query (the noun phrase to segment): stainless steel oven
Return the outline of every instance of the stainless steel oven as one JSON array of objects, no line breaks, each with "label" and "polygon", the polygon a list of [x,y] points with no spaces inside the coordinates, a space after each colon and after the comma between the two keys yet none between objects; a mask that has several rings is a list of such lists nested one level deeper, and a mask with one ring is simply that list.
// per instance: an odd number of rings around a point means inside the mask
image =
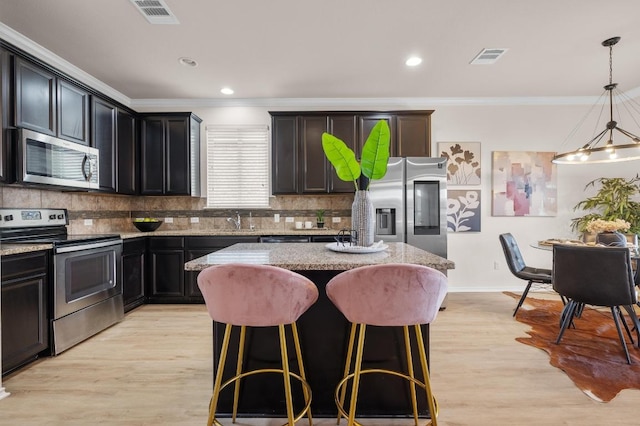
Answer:
[{"label": "stainless steel oven", "polygon": [[123,299],[122,295],[121,266],[122,241],[119,235],[67,235],[68,218],[66,209],[0,209],[0,238],[7,243],[47,243],[52,245],[52,278],[49,304],[51,331],[51,353],[56,355],[118,322],[124,317]]}]

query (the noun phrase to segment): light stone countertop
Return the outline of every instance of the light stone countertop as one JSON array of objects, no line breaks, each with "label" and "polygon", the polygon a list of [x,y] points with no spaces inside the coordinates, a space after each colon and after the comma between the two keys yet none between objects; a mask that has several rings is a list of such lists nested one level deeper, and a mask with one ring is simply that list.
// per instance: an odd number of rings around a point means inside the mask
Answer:
[{"label": "light stone countertop", "polygon": [[0,244],[0,256],[19,254],[38,251],[43,250],[47,250],[52,249],[52,244]]},{"label": "light stone countertop", "polygon": [[446,273],[446,270],[455,268],[454,262],[410,245],[403,243],[389,243],[386,250],[375,253],[345,253],[335,252],[325,247],[328,243],[282,243],[274,244],[252,243],[239,243],[185,263],[185,270],[194,271],[200,271],[211,265],[233,263],[245,263],[270,265],[292,270],[324,270],[343,271],[363,266],[381,264],[394,263],[415,264],[428,266]]}]

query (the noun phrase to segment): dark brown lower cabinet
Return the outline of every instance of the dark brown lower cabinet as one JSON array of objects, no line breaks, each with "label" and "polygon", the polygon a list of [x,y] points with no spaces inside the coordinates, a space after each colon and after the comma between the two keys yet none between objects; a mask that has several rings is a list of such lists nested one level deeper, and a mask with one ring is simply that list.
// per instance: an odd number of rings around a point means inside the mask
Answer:
[{"label": "dark brown lower cabinet", "polygon": [[123,241],[122,263],[123,285],[123,292],[124,310],[127,312],[143,304],[145,295],[145,268],[146,246],[146,238],[135,238],[133,239],[127,239]]},{"label": "dark brown lower cabinet", "polygon": [[38,251],[29,253],[3,256],[1,262],[2,277],[1,281],[2,371],[3,375],[15,370],[34,360],[41,354],[47,354],[49,347],[49,331],[48,308],[47,304],[49,255],[49,251]]},{"label": "dark brown lower cabinet", "polygon": [[[258,237],[252,236],[222,237],[194,236],[186,238],[185,261],[189,261],[219,250],[237,243],[254,243],[258,242]],[[199,272],[193,271],[185,271],[185,296],[190,301],[204,303],[203,297],[197,283],[197,277]]]}]

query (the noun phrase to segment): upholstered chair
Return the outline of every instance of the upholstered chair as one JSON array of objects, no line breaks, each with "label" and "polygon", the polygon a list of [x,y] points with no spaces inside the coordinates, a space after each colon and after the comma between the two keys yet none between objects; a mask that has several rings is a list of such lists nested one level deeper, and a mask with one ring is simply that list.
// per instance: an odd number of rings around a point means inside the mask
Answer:
[{"label": "upholstered chair", "polygon": [[[342,381],[336,387],[335,398],[338,409],[338,423],[343,416],[348,419],[348,426],[356,424],[355,420],[358,392],[361,374],[384,373],[400,377],[408,381],[411,392],[411,402],[415,424],[418,425],[418,412],[416,394],[416,385],[424,389],[432,425],[437,425],[437,402],[431,390],[426,352],[422,334],[421,325],[430,323],[435,319],[447,292],[447,277],[442,273],[429,267],[409,264],[386,264],[380,265],[366,266],[342,272],[328,282],[326,289],[327,296],[351,323],[351,329]],[[362,364],[366,329],[367,325],[376,326],[403,326],[408,372],[403,372],[378,369],[363,369]],[[423,376],[422,382],[414,374],[409,331],[411,326],[414,330]],[[344,406],[346,385],[352,379],[350,402],[347,413]],[[351,373],[351,366],[356,336],[357,340],[354,369]]]},{"label": "upholstered chair", "polygon": [[577,328],[575,315],[585,305],[609,307],[628,363],[632,363],[620,324],[620,319],[633,343],[630,331],[622,314],[621,307],[627,312],[637,333],[638,345],[640,349],[640,329],[638,319],[634,309],[637,299],[629,249],[625,247],[601,247],[553,245],[553,286],[555,290],[569,300],[563,311],[561,328],[556,341],[559,344],[565,332],[572,322]]},{"label": "upholstered chair", "polygon": [[514,318],[526,298],[533,283],[551,284],[551,270],[549,269],[530,267],[526,265],[517,243],[512,234],[505,233],[498,236],[503,250],[508,267],[512,274],[521,279],[528,281],[527,285],[513,313]]},{"label": "upholstered chair", "polygon": [[[296,322],[318,298],[318,290],[313,282],[297,273],[273,266],[241,264],[236,263],[209,267],[198,274],[198,285],[203,295],[208,312],[213,321],[226,324],[221,351],[215,377],[209,413],[208,426],[221,424],[215,417],[220,391],[230,384],[235,384],[232,420],[235,424],[241,379],[254,374],[279,372],[283,374],[288,425],[294,425],[306,412],[310,426],[312,422],[310,407],[312,395],[305,375]],[[247,327],[270,327],[278,326],[279,334],[282,369],[270,369],[243,371],[242,362]],[[240,341],[238,351],[236,375],[223,383],[222,378],[233,325],[240,327]],[[291,376],[302,382],[305,406],[298,414],[294,416],[291,388]],[[290,371],[285,333],[285,325],[291,325],[297,361],[299,368],[299,375]]]}]

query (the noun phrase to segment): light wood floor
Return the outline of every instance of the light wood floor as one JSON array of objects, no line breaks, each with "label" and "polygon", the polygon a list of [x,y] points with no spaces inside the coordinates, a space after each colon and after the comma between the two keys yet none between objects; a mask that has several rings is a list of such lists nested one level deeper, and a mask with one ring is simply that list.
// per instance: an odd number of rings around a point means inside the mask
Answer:
[{"label": "light wood floor", "polygon": [[[205,425],[212,381],[211,344],[211,324],[203,305],[147,305],[128,314],[123,322],[56,357],[44,359],[5,379],[4,385],[12,395],[0,402],[0,425]],[[513,338],[525,335],[526,326],[512,319],[513,299],[501,293],[455,293],[449,295],[447,309],[441,312],[432,327],[431,348],[432,384],[440,405],[439,425],[447,426],[470,425],[565,425],[640,424],[640,390],[625,390],[610,403],[595,402],[578,390],[563,372],[549,365],[547,355],[542,351],[516,342]],[[240,419],[238,425],[281,425],[283,421]],[[389,426],[409,423],[378,420],[364,423]],[[320,426],[335,425],[334,419],[314,419],[314,424]]]}]

